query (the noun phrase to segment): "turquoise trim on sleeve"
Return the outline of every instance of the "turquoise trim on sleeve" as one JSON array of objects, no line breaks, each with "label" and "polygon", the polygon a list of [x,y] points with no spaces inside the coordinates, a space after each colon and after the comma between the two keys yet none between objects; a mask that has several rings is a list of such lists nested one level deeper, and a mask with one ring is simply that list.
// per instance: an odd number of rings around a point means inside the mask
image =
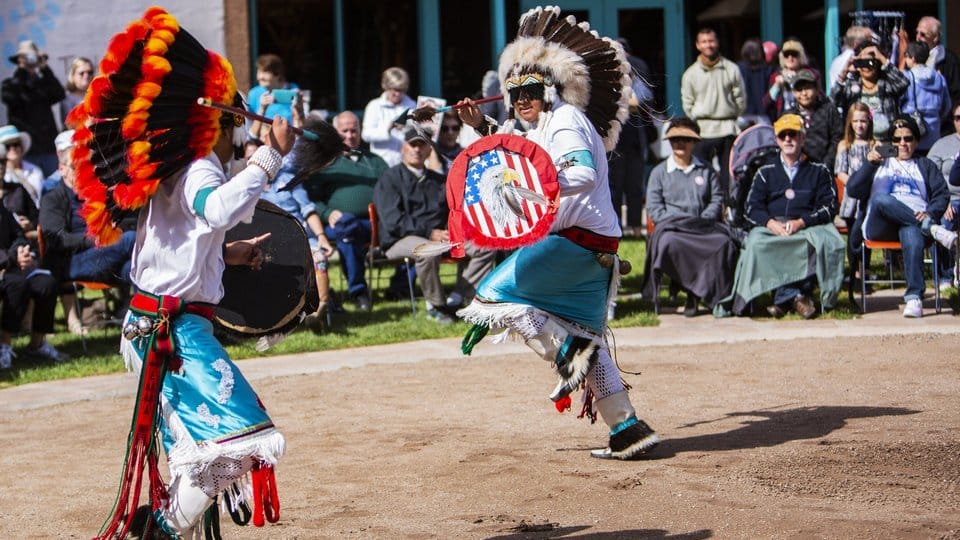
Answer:
[{"label": "turquoise trim on sleeve", "polygon": [[568,153],[563,156],[564,160],[572,162],[577,166],[584,166],[596,170],[591,151],[585,150],[577,150]]},{"label": "turquoise trim on sleeve", "polygon": [[206,201],[209,196],[215,189],[215,187],[206,187],[199,190],[193,202],[193,208],[197,216],[205,219],[204,210]]}]

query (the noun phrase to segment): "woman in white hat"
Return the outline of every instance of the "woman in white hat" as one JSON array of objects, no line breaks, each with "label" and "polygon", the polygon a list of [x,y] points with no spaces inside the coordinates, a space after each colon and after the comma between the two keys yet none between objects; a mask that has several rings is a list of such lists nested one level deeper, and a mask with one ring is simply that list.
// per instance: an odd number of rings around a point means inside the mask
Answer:
[{"label": "woman in white hat", "polygon": [[4,183],[21,184],[29,194],[35,208],[39,208],[39,201],[45,176],[39,167],[23,158],[30,151],[32,144],[32,138],[28,133],[19,131],[13,124],[0,127],[0,144],[6,145],[6,152],[4,156],[6,163],[6,171],[4,177]]}]

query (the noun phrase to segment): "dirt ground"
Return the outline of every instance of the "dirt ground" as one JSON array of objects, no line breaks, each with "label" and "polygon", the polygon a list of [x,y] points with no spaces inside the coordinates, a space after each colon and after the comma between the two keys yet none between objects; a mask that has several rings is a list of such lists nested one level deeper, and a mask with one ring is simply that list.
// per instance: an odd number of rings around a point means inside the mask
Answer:
[{"label": "dirt ground", "polygon": [[[621,367],[644,375],[626,375],[638,413],[666,438],[649,459],[629,462],[591,460],[587,451],[605,441],[605,428],[556,412],[546,398],[554,381],[546,366],[531,354],[482,359],[431,360],[415,364],[370,366],[315,375],[256,381],[255,386],[286,436],[289,450],[277,472],[282,506],[280,523],[260,529],[223,524],[226,538],[576,538],[580,539],[831,538],[913,538],[960,539],[960,357],[960,336],[923,336],[755,342],[742,344],[619,350]],[[94,535],[113,504],[133,398],[121,397],[0,415],[0,538],[88,538]]]}]

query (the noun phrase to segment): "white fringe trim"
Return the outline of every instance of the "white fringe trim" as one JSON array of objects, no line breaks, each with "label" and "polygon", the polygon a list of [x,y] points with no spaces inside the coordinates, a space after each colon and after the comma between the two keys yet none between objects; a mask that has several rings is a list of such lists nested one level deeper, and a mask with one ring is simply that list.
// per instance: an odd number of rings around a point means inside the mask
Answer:
[{"label": "white fringe trim", "polygon": [[530,315],[537,317],[545,317],[559,325],[572,335],[602,341],[602,336],[588,328],[555,316],[545,311],[530,305],[506,302],[482,302],[475,299],[469,305],[457,312],[459,317],[469,323],[485,325],[492,329],[504,328],[508,330],[494,336],[493,343],[501,343],[508,340],[524,342],[522,330],[514,327],[515,321]]}]

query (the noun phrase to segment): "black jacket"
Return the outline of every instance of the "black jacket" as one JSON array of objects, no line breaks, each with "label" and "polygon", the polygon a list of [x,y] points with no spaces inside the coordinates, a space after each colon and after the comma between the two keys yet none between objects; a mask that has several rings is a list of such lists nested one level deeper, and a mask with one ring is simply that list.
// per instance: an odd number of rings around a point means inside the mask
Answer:
[{"label": "black jacket", "polygon": [[39,69],[39,74],[32,74],[26,70],[18,67],[10,78],[3,80],[0,86],[0,95],[7,108],[9,122],[20,130],[28,132],[32,139],[30,154],[49,154],[55,152],[54,139],[58,133],[51,106],[65,99],[65,89],[47,65]]},{"label": "black jacket", "polygon": [[[946,210],[950,197],[946,182],[940,169],[934,162],[925,157],[916,156],[912,159],[917,165],[925,183],[927,195],[927,206],[926,213],[930,216],[934,223],[938,223]],[[868,201],[871,191],[873,180],[880,165],[866,161],[863,166],[850,176],[846,186],[848,195],[857,199],[862,203]]]},{"label": "black jacket", "polygon": [[804,120],[806,133],[803,151],[811,161],[822,163],[830,170],[834,170],[837,146],[843,136],[844,130],[843,120],[833,103],[824,96],[820,95],[816,99],[812,111],[800,111],[799,107],[786,111],[791,113],[800,115]]},{"label": "black jacket", "polygon": [[61,181],[57,186],[42,196],[39,215],[39,223],[44,243],[43,266],[49,269],[59,278],[63,278],[68,268],[70,257],[75,253],[94,247],[94,240],[86,236],[86,224],[77,212],[80,206],[80,201],[74,192]]},{"label": "black jacket", "polygon": [[[791,183],[779,158],[774,163],[763,166],[757,171],[751,186],[745,211],[747,220],[755,226],[765,226],[771,218],[803,219],[807,227],[831,223],[837,212],[837,198],[833,174],[822,164],[811,162],[805,159],[800,162],[798,171]],[[788,197],[787,189],[793,189],[792,199]]]},{"label": "black jacket", "polygon": [[447,226],[448,209],[445,192],[445,177],[426,168],[423,176],[418,178],[402,163],[386,170],[381,176],[374,188],[373,200],[378,212],[380,247],[385,250],[401,239],[407,236],[419,236],[428,239],[432,230],[437,229],[445,230]]},{"label": "black jacket", "polygon": [[14,271],[19,269],[17,262],[17,252],[19,246],[28,244],[22,228],[10,211],[0,205],[0,270],[5,270]]}]

